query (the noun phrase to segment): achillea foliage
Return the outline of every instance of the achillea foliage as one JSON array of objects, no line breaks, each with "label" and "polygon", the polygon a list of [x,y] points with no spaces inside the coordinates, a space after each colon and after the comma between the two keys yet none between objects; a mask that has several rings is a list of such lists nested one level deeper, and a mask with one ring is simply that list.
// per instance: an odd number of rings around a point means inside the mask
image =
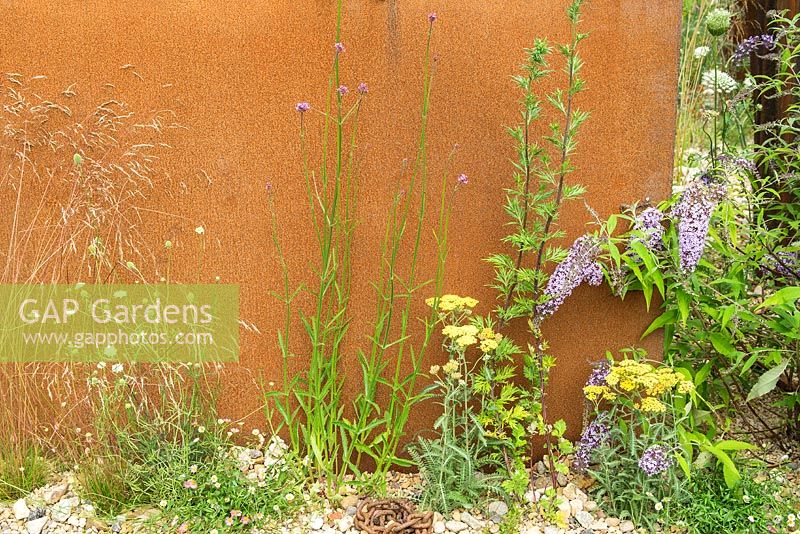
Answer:
[{"label": "achillea foliage", "polygon": [[717,205],[726,196],[726,188],[721,184],[704,175],[688,185],[681,195],[679,200],[672,210],[672,215],[679,219],[678,230],[681,269],[689,273],[694,272],[703,254],[712,214]]},{"label": "achillea foliage", "polygon": [[600,250],[599,245],[593,237],[585,235],[578,238],[570,248],[566,259],[558,265],[549,280],[545,290],[547,301],[538,306],[538,316],[542,318],[554,314],[567,298],[579,285],[585,281],[591,285],[599,285],[602,281],[602,270],[600,265],[596,260]]},{"label": "achillea foliage", "polygon": [[653,445],[644,451],[638,463],[639,467],[649,476],[655,476],[664,472],[670,468],[672,464],[672,460],[667,450],[662,445]]}]

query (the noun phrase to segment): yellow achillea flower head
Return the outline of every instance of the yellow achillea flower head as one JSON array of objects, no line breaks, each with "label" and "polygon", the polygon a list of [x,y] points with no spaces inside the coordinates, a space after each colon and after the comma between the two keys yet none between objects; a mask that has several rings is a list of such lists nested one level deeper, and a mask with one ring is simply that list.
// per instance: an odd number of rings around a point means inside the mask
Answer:
[{"label": "yellow achillea flower head", "polygon": [[498,342],[494,339],[484,339],[480,345],[480,350],[485,353],[493,352],[498,346]]},{"label": "yellow achillea flower head", "polygon": [[598,402],[601,400],[614,400],[618,396],[606,386],[586,385],[583,390],[587,399],[594,402]]},{"label": "yellow achillea flower head", "polygon": [[666,411],[666,406],[659,400],[654,397],[646,397],[641,400],[641,404],[637,407],[642,411],[645,412],[662,413]]},{"label": "yellow achillea flower head", "polygon": [[459,368],[459,363],[455,360],[450,360],[442,366],[442,370],[445,374],[450,375],[457,372]]},{"label": "yellow achillea flower head", "polygon": [[456,344],[462,347],[466,347],[477,343],[477,338],[473,335],[468,334],[464,334],[459,337],[455,340]]},{"label": "yellow achillea flower head", "polygon": [[[475,307],[479,303],[476,299],[468,297],[461,297],[457,295],[449,294],[441,296],[438,302],[438,310],[441,312],[465,311]],[[425,303],[432,308],[437,300],[434,297],[426,299]]]}]

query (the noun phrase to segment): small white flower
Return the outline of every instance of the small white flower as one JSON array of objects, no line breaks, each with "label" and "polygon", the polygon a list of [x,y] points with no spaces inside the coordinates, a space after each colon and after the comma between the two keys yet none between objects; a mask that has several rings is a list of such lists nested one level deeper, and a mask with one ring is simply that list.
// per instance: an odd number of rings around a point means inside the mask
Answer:
[{"label": "small white flower", "polygon": [[738,82],[726,72],[712,69],[707,71],[702,74],[701,82],[705,89],[706,93],[713,95],[716,87],[716,92],[727,94],[732,93],[738,90],[739,86]]},{"label": "small white flower", "polygon": [[123,364],[119,363],[115,363],[112,367],[112,373],[117,374],[123,372],[124,368]]},{"label": "small white flower", "polygon": [[189,469],[191,473],[196,474],[198,470],[198,466],[196,464],[192,464]]},{"label": "small white flower", "polygon": [[742,499],[744,503],[750,503],[750,496],[745,494],[746,495],[743,495]]},{"label": "small white flower", "polygon": [[252,435],[256,436],[260,435],[260,430],[257,428],[253,428],[251,432],[252,434]]},{"label": "small white flower", "polygon": [[97,369],[101,370],[106,368],[106,362],[102,361],[101,361],[97,363]]},{"label": "small white flower", "polygon": [[655,505],[655,509],[656,511],[660,511],[663,510],[663,505],[661,502],[657,502]]},{"label": "small white flower", "polygon": [[285,496],[285,500],[288,502],[292,502],[295,498],[294,494],[292,493],[287,493]]},{"label": "small white flower", "polygon": [[205,432],[206,430],[206,428],[202,425],[197,428],[197,432],[201,434]]},{"label": "small white flower", "polygon": [[752,523],[755,523],[755,518],[751,515],[752,516],[748,516],[748,521]]},{"label": "small white flower", "polygon": [[700,46],[694,49],[694,58],[699,59],[706,57],[711,51],[710,47],[706,46]]},{"label": "small white flower", "polygon": [[195,232],[199,235],[203,235],[205,232],[204,228],[203,226],[199,226],[195,228]]},{"label": "small white flower", "polygon": [[216,483],[218,480],[218,479],[217,475],[212,475],[210,479],[210,480],[212,483]]},{"label": "small white flower", "polygon": [[167,501],[162,499],[159,503],[159,505],[161,508],[165,508],[168,504],[168,502]]}]

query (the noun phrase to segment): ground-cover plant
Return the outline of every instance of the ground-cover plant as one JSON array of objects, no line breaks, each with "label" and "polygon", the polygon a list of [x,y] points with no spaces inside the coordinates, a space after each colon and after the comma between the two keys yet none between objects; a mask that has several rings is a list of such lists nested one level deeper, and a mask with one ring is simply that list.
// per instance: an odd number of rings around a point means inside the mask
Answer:
[{"label": "ground-cover plant", "polygon": [[[342,3],[338,2],[337,25],[327,101],[319,107],[304,102],[298,103],[303,170],[316,246],[312,283],[294,287],[278,236],[277,215],[272,204],[273,191],[268,187],[275,245],[283,271],[283,287],[278,297],[285,309],[286,321],[278,340],[285,364],[281,389],[266,392],[266,418],[288,432],[292,451],[300,457],[309,457],[310,475],[331,491],[352,475],[381,492],[385,484],[385,473],[393,466],[409,464],[398,452],[411,411],[426,396],[417,389],[421,366],[436,321],[433,311],[419,339],[409,336],[413,325],[412,304],[419,289],[432,283],[436,291],[441,290],[446,256],[451,192],[468,182],[464,174],[451,186],[448,163],[444,172],[435,235],[437,244],[436,271],[425,275],[418,270],[428,207],[427,125],[431,86],[431,40],[436,14],[429,14],[422,89],[421,128],[415,158],[403,168],[403,187],[397,191],[387,218],[385,235],[379,251],[380,263],[375,281],[376,305],[366,347],[356,347],[357,361],[343,361],[343,348],[348,340],[351,318],[349,309],[353,234],[357,230],[356,193],[358,186],[357,124],[369,89],[363,82],[352,93],[343,82],[340,66],[346,53],[341,34]],[[343,399],[342,365],[360,365],[363,387],[351,405]],[[309,122],[319,116],[322,120],[319,167],[311,169],[307,136]],[[308,357],[308,370],[290,377],[290,362],[297,357]],[[303,340],[290,339],[290,326],[295,316],[304,324]],[[372,462],[372,473],[365,482],[362,470],[365,461]]]},{"label": "ground-cover plant", "polygon": [[162,511],[161,519],[174,519],[191,531],[206,532],[212,528],[235,528],[248,529],[269,517],[279,516],[293,506],[289,495],[297,494],[300,477],[296,463],[279,436],[267,437],[254,428],[249,437],[250,448],[235,447],[233,440],[240,435],[242,424],[217,418],[215,407],[215,370],[188,364],[156,364],[145,369],[132,369],[127,365],[101,363],[89,379],[90,405],[94,418],[91,433],[76,429],[76,437],[85,447],[77,475],[85,497],[92,501],[100,514],[113,515],[131,507],[143,505],[159,507]]},{"label": "ground-cover plant", "polygon": [[45,458],[45,454],[37,444],[31,440],[19,442],[0,447],[0,501],[5,501],[15,499],[25,495],[34,489],[43,485],[47,480],[50,474],[51,468],[50,462]]},{"label": "ground-cover plant", "polygon": [[689,533],[726,532],[734,533],[757,532],[783,532],[787,527],[793,529],[796,525],[796,517],[789,505],[774,498],[780,491],[779,485],[773,480],[754,471],[749,471],[742,476],[742,481],[733,492],[727,486],[721,469],[712,469],[699,472],[688,481],[684,500],[676,503],[674,510],[675,524],[687,529]]}]

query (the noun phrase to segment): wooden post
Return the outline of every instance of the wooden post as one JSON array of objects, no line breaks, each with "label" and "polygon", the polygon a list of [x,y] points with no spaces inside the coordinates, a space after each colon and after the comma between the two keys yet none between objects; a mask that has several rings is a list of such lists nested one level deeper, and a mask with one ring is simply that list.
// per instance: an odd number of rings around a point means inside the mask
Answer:
[{"label": "wooden post", "polygon": [[[768,12],[773,11],[781,11],[786,10],[789,17],[793,16],[800,12],[800,0],[751,0],[746,7],[745,37],[767,33],[769,23]],[[761,105],[755,114],[755,125],[767,124],[780,119],[789,105],[788,99],[784,98],[778,99],[761,97],[757,103]],[[750,59],[750,69],[754,76],[762,75],[771,76],[775,74],[774,62],[758,57],[754,54]],[[769,131],[761,130],[755,134],[755,142],[760,145],[768,142],[770,135]]]}]

